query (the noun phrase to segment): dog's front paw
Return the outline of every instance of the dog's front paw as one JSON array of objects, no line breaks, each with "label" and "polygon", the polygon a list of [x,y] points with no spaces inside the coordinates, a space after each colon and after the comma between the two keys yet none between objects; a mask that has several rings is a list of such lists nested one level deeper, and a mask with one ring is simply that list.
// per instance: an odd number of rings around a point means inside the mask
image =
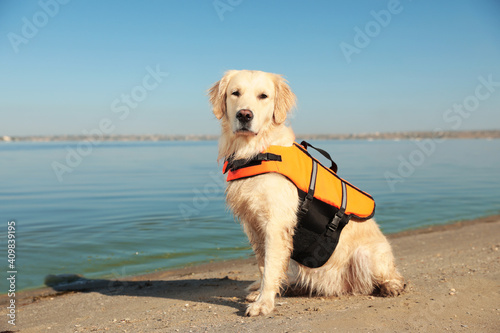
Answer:
[{"label": "dog's front paw", "polygon": [[400,279],[394,279],[392,280],[387,280],[382,283],[379,287],[379,291],[381,296],[388,297],[393,297],[397,296],[401,294],[405,288],[404,280]]},{"label": "dog's front paw", "polygon": [[245,297],[246,301],[251,302],[255,302],[259,296],[260,294],[260,292],[258,291],[254,291],[250,293]]},{"label": "dog's front paw", "polygon": [[274,303],[272,300],[264,301],[261,300],[254,303],[250,304],[247,308],[245,315],[247,316],[251,316],[266,315],[273,311],[274,307]]}]

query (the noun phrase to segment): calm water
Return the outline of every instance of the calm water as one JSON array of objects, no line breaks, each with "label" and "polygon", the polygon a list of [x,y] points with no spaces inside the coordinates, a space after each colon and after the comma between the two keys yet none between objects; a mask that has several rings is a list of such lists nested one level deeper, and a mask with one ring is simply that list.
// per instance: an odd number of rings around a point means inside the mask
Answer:
[{"label": "calm water", "polygon": [[[71,273],[82,274],[88,278],[116,278],[186,265],[192,263],[248,256],[251,251],[245,235],[224,207],[223,178],[216,160],[217,142],[189,142],[121,143],[102,143],[79,161],[70,158],[71,172],[63,173],[60,182],[52,166],[54,161],[65,165],[70,150],[78,148],[77,143],[0,143],[0,235],[3,273],[7,272],[6,235],[8,221],[15,220],[17,224],[17,290],[42,286],[45,275]],[[312,142],[330,152],[339,166],[339,175],[374,196],[377,204],[376,219],[386,233],[500,213],[500,140],[449,140],[430,145],[411,141],[324,141]],[[5,293],[8,287],[2,278],[0,293]]]}]

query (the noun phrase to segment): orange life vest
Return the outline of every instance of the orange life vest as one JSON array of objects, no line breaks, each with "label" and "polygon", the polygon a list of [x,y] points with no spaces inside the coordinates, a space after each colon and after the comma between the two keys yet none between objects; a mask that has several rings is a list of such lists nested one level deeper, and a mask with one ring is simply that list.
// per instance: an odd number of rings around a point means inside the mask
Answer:
[{"label": "orange life vest", "polygon": [[[230,158],[224,162],[223,173],[228,173],[227,178],[228,182],[269,173],[277,173],[284,176],[294,183],[298,190],[300,204],[298,211],[298,220],[293,239],[293,252],[291,258],[303,265],[312,268],[321,267],[326,263],[333,253],[340,239],[340,233],[353,216],[359,223],[373,217],[375,209],[375,202],[371,196],[336,175],[336,165],[328,153],[303,141],[301,145],[294,143],[291,147],[277,146],[271,146],[264,152],[248,160],[235,160]],[[308,145],[317,150],[332,162],[332,168],[327,168],[309,154],[307,150]]]},{"label": "orange life vest", "polygon": [[294,142],[294,145],[289,147],[279,146],[270,146],[264,153],[258,155],[279,156],[281,158],[261,158],[261,161],[257,161],[251,160],[242,166],[231,167],[231,161],[226,161],[224,165],[224,173],[228,173],[227,178],[227,182],[239,179],[246,178],[272,172],[281,174],[293,182],[298,189],[306,193],[309,191],[313,169],[313,161],[317,161],[317,174],[314,195],[314,197],[328,204],[337,208],[341,208],[342,200],[342,183],[346,184],[346,194],[347,200],[344,214],[352,216],[360,220],[366,220],[374,216],[375,202],[371,196],[337,176],[333,170],[324,166],[311,156],[304,147]]}]

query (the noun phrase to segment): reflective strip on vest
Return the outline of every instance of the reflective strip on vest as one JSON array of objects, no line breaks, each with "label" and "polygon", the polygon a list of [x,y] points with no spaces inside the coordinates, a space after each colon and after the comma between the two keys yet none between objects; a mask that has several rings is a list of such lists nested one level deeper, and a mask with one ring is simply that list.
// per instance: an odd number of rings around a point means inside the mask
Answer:
[{"label": "reflective strip on vest", "polygon": [[[263,161],[259,164],[228,171],[227,182],[231,181],[255,176],[267,173],[278,173],[286,177],[295,184],[297,188],[306,193],[308,192],[313,164],[312,159],[316,160],[303,147],[296,143],[291,147],[278,146],[271,146],[264,152],[280,155],[283,161]],[[315,198],[335,207],[340,209],[342,202],[342,180],[333,171],[318,162],[318,168],[316,186],[314,194]],[[346,193],[347,203],[345,213],[362,220],[366,220],[374,216],[375,202],[371,196],[344,180],[346,184]],[[226,170],[227,161],[222,169]]]}]

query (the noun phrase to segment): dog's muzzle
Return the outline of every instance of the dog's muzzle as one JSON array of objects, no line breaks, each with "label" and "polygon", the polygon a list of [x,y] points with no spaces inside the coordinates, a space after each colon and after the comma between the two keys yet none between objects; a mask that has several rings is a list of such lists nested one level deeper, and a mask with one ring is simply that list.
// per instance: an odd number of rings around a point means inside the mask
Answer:
[{"label": "dog's muzzle", "polygon": [[236,125],[237,129],[236,129],[235,133],[242,135],[255,135],[258,133],[255,133],[252,129],[252,121],[254,117],[254,115],[252,111],[247,109],[240,109],[236,114]]}]

